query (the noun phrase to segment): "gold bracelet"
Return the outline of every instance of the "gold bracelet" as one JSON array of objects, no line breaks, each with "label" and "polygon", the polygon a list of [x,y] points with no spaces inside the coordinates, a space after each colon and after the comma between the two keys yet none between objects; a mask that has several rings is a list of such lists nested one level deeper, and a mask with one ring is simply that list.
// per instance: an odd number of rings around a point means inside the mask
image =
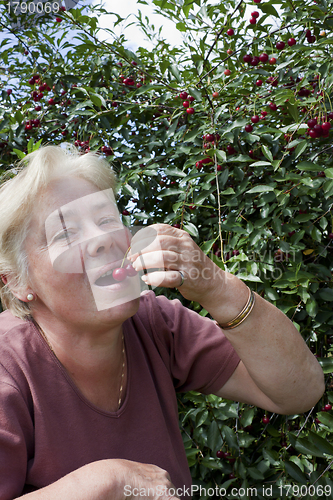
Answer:
[{"label": "gold bracelet", "polygon": [[224,325],[219,324],[220,328],[225,329],[225,330],[232,329],[238,326],[248,317],[252,310],[254,306],[255,302],[255,296],[252,290],[250,288],[249,290],[249,297],[247,302],[245,306],[239,314],[232,320]]}]

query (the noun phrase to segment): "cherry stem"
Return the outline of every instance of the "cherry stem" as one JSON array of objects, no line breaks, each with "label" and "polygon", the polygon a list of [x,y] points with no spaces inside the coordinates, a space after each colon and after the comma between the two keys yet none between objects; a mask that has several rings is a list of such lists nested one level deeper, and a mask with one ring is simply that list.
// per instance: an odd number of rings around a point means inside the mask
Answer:
[{"label": "cherry stem", "polygon": [[123,260],[121,264],[121,268],[123,267],[125,259],[126,259],[127,255],[131,248],[132,247],[129,247],[126,252],[124,256]]}]

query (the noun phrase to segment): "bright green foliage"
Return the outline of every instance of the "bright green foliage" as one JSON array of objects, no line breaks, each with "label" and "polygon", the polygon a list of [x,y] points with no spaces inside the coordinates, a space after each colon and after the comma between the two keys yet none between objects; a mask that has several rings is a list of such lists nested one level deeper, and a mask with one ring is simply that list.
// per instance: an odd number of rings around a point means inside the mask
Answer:
[{"label": "bright green foliage", "polygon": [[[0,61],[3,86],[0,108],[0,139],[1,169],[6,170],[38,142],[56,144],[76,141],[81,150],[98,150],[109,159],[119,177],[119,205],[125,224],[165,223],[178,225],[188,231],[220,267],[234,273],[289,316],[319,359],[326,374],[328,391],[315,409],[303,415],[283,416],[271,415],[268,426],[261,421],[265,411],[245,405],[190,393],[179,398],[180,422],[194,482],[205,487],[218,485],[227,488],[227,498],[251,498],[250,494],[231,496],[231,487],[258,487],[258,498],[331,498],[328,492],[333,486],[329,470],[333,462],[333,411],[319,411],[326,404],[333,403],[332,358],[333,332],[333,220],[332,215],[333,171],[332,148],[333,126],[332,90],[333,80],[333,1],[296,0],[223,2],[213,5],[206,1],[154,0],[157,12],[174,21],[185,38],[181,47],[175,48],[162,39],[139,13],[137,22],[154,44],[154,49],[139,48],[135,54],[126,49],[123,37],[102,43],[98,37],[98,16],[105,11],[102,7],[75,9],[60,14],[61,24],[51,14],[22,31],[11,31],[5,2],[0,2],[2,31]],[[307,123],[309,119],[317,119],[317,124],[332,120],[332,128],[319,137],[310,138]],[[258,56],[266,52],[269,60],[253,65],[242,60],[245,55]],[[32,93],[43,83],[50,87],[37,103],[33,101]],[[195,113],[188,114],[179,95],[183,91],[195,99],[188,105]],[[261,494],[263,485],[273,487],[273,497]],[[253,10],[260,13],[255,25],[249,22]],[[299,489],[288,489],[283,497],[281,487],[297,485]],[[28,84],[33,75],[39,75],[38,83]],[[185,303],[204,315],[199,305]],[[112,23],[121,22],[120,16],[112,15]],[[276,48],[276,42],[285,42],[284,49]],[[229,27],[234,28],[234,36],[226,35]],[[166,291],[170,297],[179,296],[173,291]]]}]

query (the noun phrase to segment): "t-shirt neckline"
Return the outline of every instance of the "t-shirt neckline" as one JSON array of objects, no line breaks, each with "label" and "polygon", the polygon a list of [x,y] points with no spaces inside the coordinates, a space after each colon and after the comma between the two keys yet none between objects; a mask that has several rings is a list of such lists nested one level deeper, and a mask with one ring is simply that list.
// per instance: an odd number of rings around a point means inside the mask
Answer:
[{"label": "t-shirt neckline", "polygon": [[124,412],[127,406],[130,395],[131,385],[131,373],[130,350],[130,344],[127,340],[126,322],[124,322],[122,326],[123,330],[126,360],[127,380],[125,396],[119,409],[115,411],[111,412],[102,409],[95,405],[88,399],[87,399],[68,373],[66,369],[59,360],[44,337],[38,330],[35,325],[31,322],[34,331],[38,333],[38,338],[41,339],[43,345],[48,351],[51,356],[53,361],[58,367],[68,383],[82,402],[95,412],[110,417],[119,418]]}]

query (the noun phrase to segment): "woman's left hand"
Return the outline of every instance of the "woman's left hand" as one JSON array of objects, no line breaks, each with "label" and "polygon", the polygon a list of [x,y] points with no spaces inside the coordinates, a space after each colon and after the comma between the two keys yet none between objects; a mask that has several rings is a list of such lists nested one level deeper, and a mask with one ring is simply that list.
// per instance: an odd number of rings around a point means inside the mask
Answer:
[{"label": "woman's left hand", "polygon": [[133,237],[128,257],[137,271],[156,269],[142,277],[146,284],[153,286],[160,286],[170,288],[176,287],[186,299],[200,303],[207,302],[210,294],[214,293],[214,289],[223,282],[223,271],[206,256],[186,231],[164,224],[155,224],[142,229]]}]

